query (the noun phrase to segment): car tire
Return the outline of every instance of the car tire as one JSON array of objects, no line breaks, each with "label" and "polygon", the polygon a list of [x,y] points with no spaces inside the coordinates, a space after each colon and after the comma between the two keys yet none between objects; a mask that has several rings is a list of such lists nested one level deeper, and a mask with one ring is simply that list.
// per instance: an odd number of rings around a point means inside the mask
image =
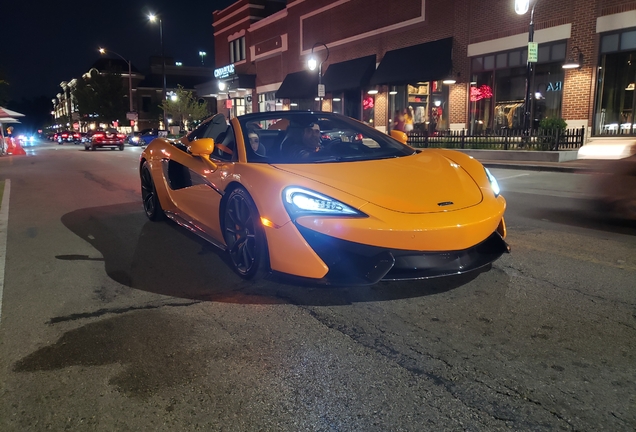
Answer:
[{"label": "car tire", "polygon": [[90,149],[91,148],[87,145],[83,146],[85,147],[85,151],[89,151]]},{"label": "car tire", "polygon": [[260,223],[260,217],[254,201],[246,190],[239,187],[231,192],[224,206],[223,225],[223,233],[229,257],[235,271],[244,279],[259,279],[267,273],[269,267],[267,241],[263,228]]},{"label": "car tire", "polygon": [[91,151],[95,151],[96,150],[96,146],[93,144],[91,144]]},{"label": "car tire", "polygon": [[122,151],[124,150],[124,145],[123,144],[119,146],[119,150]]},{"label": "car tire", "polygon": [[160,204],[148,162],[144,162],[141,169],[141,188],[142,200],[145,213],[149,220],[154,221],[159,221],[165,219],[165,214]]}]

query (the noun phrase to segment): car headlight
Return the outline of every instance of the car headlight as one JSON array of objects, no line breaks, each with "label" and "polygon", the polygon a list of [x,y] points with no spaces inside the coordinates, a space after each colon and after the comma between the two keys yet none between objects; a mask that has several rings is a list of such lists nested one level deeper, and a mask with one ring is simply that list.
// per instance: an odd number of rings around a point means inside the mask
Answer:
[{"label": "car headlight", "polygon": [[308,215],[341,216],[352,217],[366,217],[367,215],[337,200],[304,188],[296,187],[288,187],[283,192],[283,202],[288,212],[292,218]]},{"label": "car headlight", "polygon": [[135,136],[132,138],[132,142],[137,143],[139,142],[139,137]]},{"label": "car headlight", "polygon": [[495,195],[497,198],[500,194],[500,188],[496,179],[492,173],[486,168],[485,167],[485,171],[489,181],[492,189]]}]

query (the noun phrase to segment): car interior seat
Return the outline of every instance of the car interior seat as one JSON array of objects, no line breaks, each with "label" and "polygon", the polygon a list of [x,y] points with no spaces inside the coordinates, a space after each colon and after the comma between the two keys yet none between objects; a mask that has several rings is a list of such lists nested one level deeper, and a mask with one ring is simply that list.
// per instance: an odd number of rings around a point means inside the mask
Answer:
[{"label": "car interior seat", "polygon": [[291,150],[293,146],[298,144],[302,142],[303,134],[303,128],[297,127],[289,127],[285,136],[281,142],[279,150],[282,157],[291,156]]}]

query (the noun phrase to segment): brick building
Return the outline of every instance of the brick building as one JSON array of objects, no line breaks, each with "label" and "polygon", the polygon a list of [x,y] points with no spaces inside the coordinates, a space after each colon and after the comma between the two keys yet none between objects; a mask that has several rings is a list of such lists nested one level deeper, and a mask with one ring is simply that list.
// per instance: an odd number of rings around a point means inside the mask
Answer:
[{"label": "brick building", "polygon": [[[218,98],[219,110],[233,116],[249,112],[279,109],[319,109],[341,112],[364,121],[381,130],[389,130],[395,111],[409,109],[416,127],[422,130],[465,129],[475,132],[523,127],[526,86],[530,10],[522,16],[515,13],[514,0],[397,0],[389,3],[378,0],[240,0],[225,9],[213,13],[215,43],[216,80],[207,91]],[[530,82],[531,114],[529,120],[534,127],[545,117],[565,118],[569,127],[586,127],[589,137],[609,134],[636,135],[633,112],[636,75],[636,1],[614,0],[530,0],[530,9],[534,8],[534,41],[538,43],[537,62],[533,64]],[[313,53],[319,64],[318,71],[309,71],[306,64]],[[563,69],[566,60],[581,61],[579,68]],[[325,99],[318,99],[318,82],[325,85]]]}]

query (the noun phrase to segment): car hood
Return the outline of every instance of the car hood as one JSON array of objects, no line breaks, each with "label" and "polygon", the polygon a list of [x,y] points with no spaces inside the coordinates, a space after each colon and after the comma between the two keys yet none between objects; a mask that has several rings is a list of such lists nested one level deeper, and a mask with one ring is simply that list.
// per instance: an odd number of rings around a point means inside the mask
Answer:
[{"label": "car hood", "polygon": [[457,210],[479,204],[483,197],[479,187],[468,173],[457,164],[436,152],[425,151],[418,154],[396,158],[368,161],[310,164],[286,164],[274,165],[278,169],[322,183],[384,208],[399,212],[410,213],[427,213]]}]

